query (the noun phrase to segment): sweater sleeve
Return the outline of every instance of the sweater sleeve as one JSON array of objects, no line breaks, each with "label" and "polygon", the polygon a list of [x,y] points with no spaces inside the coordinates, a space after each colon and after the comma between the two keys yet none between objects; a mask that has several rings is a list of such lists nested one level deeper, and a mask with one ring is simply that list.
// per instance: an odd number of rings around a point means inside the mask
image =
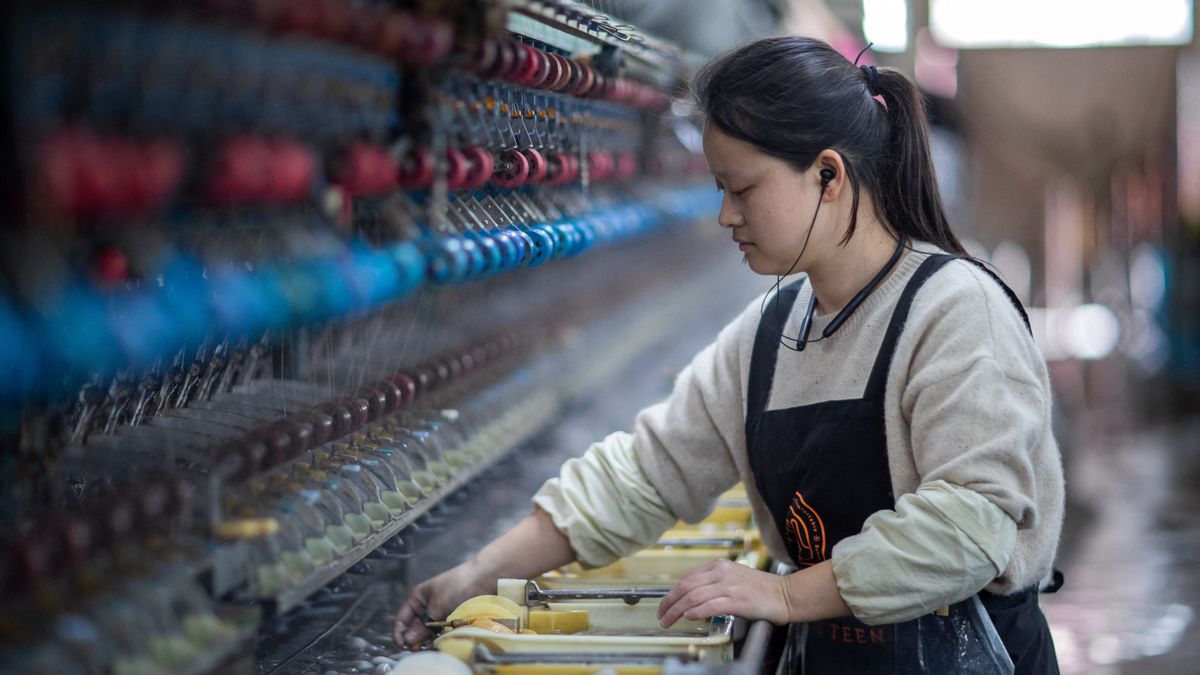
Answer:
[{"label": "sweater sleeve", "polygon": [[894,510],[879,511],[868,518],[861,533],[843,540],[833,548],[832,559],[840,594],[856,618],[872,626],[909,620],[970,596],[1003,571],[1016,541],[1016,525],[1009,516],[976,492],[938,480],[923,485],[914,493],[901,496]]},{"label": "sweater sleeve", "polygon": [[744,410],[738,350],[743,317],[733,322],[678,375],[669,398],[638,413],[632,431],[615,433],[589,448],[582,458],[566,461],[558,477],[548,480],[534,497],[534,505],[548,513],[555,524],[568,538],[581,564],[599,567],[650,544],[679,519],[695,522],[707,515],[717,497],[740,478],[730,447],[744,447]]},{"label": "sweater sleeve", "polygon": [[900,496],[894,509],[872,514],[860,534],[842,541],[833,551],[834,572],[842,595],[858,619],[868,623],[887,623],[911,619],[977,592],[1003,573],[1016,544],[1016,530],[1035,527],[1038,521],[1032,454],[1046,427],[1049,411],[1049,386],[1043,362],[1019,316],[998,286],[978,272],[952,263],[925,286],[915,302],[909,325],[922,327],[906,338],[917,341],[909,363],[893,363],[905,382],[899,400],[919,481],[916,492]]}]

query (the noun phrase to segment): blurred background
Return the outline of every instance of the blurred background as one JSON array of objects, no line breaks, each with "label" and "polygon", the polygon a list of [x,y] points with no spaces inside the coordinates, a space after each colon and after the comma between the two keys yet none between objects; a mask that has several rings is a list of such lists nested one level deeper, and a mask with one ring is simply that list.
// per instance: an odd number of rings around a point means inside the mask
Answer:
[{"label": "blurred background", "polygon": [[[1067,584],[1043,599],[1064,673],[1193,673],[1200,658],[1200,116],[1200,52],[1193,0],[594,0],[589,2],[284,0],[156,2],[16,2],[4,10],[6,102],[0,115],[5,220],[0,225],[0,505],[6,558],[0,563],[0,668],[8,672],[364,672],[360,664],[386,642],[390,613],[411,585],[462,559],[528,510],[528,497],[558,466],[668,392],[673,375],[770,281],[743,268],[714,221],[719,202],[698,149],[700,121],[686,103],[687,79],[710,57],[753,38],[784,32],[822,37],[851,59],[904,70],[927,96],[939,180],[952,222],[971,253],[992,263],[1025,303],[1053,381],[1070,504],[1059,559]],[[344,546],[328,528],[351,523]]]}]

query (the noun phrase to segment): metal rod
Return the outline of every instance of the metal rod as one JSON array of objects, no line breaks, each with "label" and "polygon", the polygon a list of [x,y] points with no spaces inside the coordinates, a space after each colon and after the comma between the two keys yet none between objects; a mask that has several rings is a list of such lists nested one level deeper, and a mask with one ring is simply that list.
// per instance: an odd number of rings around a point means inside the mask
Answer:
[{"label": "metal rod", "polygon": [[713,538],[664,538],[657,541],[653,546],[660,547],[687,548],[711,547],[726,548],[742,548],[745,540],[741,537],[715,537]]},{"label": "metal rod", "polygon": [[534,580],[528,580],[525,586],[525,597],[526,605],[530,606],[567,600],[584,600],[619,599],[629,606],[637,605],[643,598],[663,598],[669,591],[671,587],[663,586],[620,589],[556,589],[542,590]]},{"label": "metal rod", "polygon": [[659,664],[669,658],[685,661],[694,660],[694,656],[681,652],[669,652],[657,653],[635,652],[622,653],[574,652],[501,653],[491,651],[483,644],[477,644],[473,656],[473,662],[499,665],[508,664],[627,664]]}]

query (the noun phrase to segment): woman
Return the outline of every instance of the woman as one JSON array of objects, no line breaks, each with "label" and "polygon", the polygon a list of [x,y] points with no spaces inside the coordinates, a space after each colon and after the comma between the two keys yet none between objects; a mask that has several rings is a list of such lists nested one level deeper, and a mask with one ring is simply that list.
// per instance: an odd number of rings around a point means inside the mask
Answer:
[{"label": "woman", "polygon": [[920,92],[898,71],[855,66],[822,42],[798,37],[775,37],[749,44],[718,59],[700,74],[696,89],[705,114],[704,153],[724,198],[719,219],[756,273],[783,276],[802,271],[801,279],[754,302],[681,372],[670,398],[639,413],[632,433],[614,433],[562,468],[534,497],[535,512],[466,563],[418,586],[397,616],[397,639],[406,643],[425,634],[418,617],[443,615],[468,596],[493,591],[496,577],[531,577],[575,560],[597,567],[649,544],[679,518],[695,522],[736,480],[744,480],[766,543],[775,558],[794,562],[800,571],[780,577],[719,560],[686,575],[661,602],[662,625],[724,613],[807,627],[792,631],[795,671],[891,672],[904,667],[893,644],[915,620],[979,594],[1018,673],[1057,673],[1052,641],[1036,600],[1037,587],[1050,573],[1064,512],[1061,461],[1050,427],[1051,386],[1018,301],[987,269],[968,258],[947,222],[936,186]]}]

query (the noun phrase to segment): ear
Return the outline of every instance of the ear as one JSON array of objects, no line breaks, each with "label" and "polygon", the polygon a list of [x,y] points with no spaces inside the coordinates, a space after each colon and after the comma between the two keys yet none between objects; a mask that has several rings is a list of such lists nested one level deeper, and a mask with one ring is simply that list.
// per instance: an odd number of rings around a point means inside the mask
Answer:
[{"label": "ear", "polygon": [[823,195],[823,199],[828,202],[833,202],[837,201],[843,190],[847,188],[849,184],[846,174],[846,168],[842,156],[836,150],[826,149],[820,152],[815,159],[810,169],[818,185],[820,185],[822,171],[832,171],[833,176],[826,185]]}]

